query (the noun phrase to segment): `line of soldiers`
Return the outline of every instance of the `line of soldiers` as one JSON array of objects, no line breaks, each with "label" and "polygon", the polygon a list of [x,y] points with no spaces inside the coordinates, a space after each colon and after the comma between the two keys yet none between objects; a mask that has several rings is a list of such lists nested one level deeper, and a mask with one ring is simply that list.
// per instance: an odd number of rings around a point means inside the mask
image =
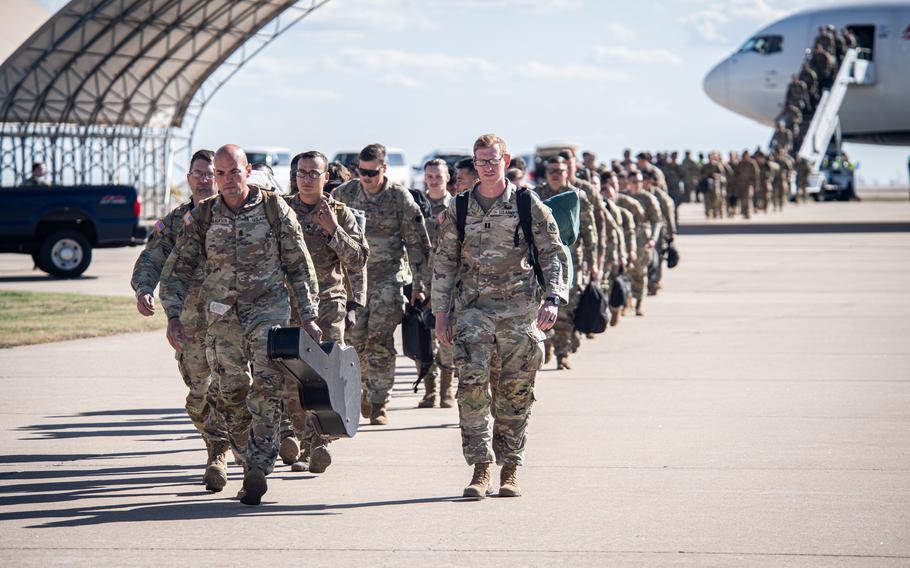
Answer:
[{"label": "line of soldiers", "polygon": [[[577,164],[572,151],[546,161],[546,181],[530,192],[532,243],[518,238],[519,199],[526,188],[505,178],[511,160],[500,137],[485,135],[475,143],[474,157],[455,164],[454,183],[445,162],[437,159],[424,165],[429,213],[424,215],[409,190],[387,180],[385,147],[374,143],[361,150],[355,176],[315,150],[296,155],[292,167],[294,193],[283,197],[272,191],[268,176],[257,175],[238,146],[225,145],[216,152],[201,150],[193,156],[187,180],[193,198],[156,223],[151,238],[135,264],[131,282],[140,314],[154,315],[156,286],[168,321],[167,338],[175,350],[180,372],[188,388],[186,411],[206,442],[208,457],[202,482],[215,493],[227,486],[227,452],[245,469],[240,502],[259,505],[278,456],[295,470],[323,473],[331,462],[327,438],[318,429],[280,368],[267,357],[268,329],[295,323],[313,338],[350,343],[359,352],[362,374],[361,413],[374,425],[385,425],[395,368],[394,331],[401,321],[406,303],[430,305],[436,317],[437,361],[426,378],[421,407],[458,405],[465,459],[476,469],[464,496],[482,498],[490,491],[489,463],[502,464],[500,495],[521,495],[516,469],[522,462],[535,375],[543,360],[545,332],[549,332],[561,368],[568,368],[568,355],[580,343],[571,318],[582,284],[593,279],[609,289],[623,273],[629,274],[636,313],[642,315],[643,295],[660,289],[660,257],[676,232],[673,200],[665,192],[659,170],[643,162],[640,169],[598,172]],[[573,290],[567,289],[568,251],[559,243],[556,223],[540,198],[566,191],[577,191],[582,202],[582,238],[572,251],[576,276]],[[529,262],[531,243],[536,250],[545,280],[540,285]],[[468,197],[464,227],[457,227],[456,195]]]}]

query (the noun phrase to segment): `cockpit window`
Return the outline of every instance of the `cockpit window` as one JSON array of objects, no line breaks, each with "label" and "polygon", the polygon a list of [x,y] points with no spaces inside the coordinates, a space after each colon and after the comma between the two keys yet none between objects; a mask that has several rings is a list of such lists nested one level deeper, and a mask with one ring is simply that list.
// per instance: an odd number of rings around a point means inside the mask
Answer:
[{"label": "cockpit window", "polygon": [[740,53],[756,52],[763,55],[766,55],[782,51],[783,36],[779,35],[764,35],[762,36],[756,36],[746,41],[738,51]]}]

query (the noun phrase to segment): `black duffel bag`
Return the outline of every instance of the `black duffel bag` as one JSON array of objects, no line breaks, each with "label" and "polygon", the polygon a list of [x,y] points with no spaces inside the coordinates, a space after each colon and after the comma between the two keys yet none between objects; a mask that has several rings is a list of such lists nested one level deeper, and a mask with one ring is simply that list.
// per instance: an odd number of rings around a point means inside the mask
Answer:
[{"label": "black duffel bag", "polygon": [[610,308],[615,309],[620,309],[626,305],[631,294],[631,283],[629,279],[625,274],[621,274],[616,278],[615,283],[612,287],[610,295],[609,304]]},{"label": "black duffel bag", "polygon": [[435,324],[430,310],[424,309],[421,303],[407,306],[402,322],[402,339],[404,355],[413,360],[419,365],[419,375],[413,386],[416,391],[419,384],[429,371],[435,359],[435,352],[431,333]]},{"label": "black duffel bag", "polygon": [[670,243],[667,252],[667,264],[668,268],[673,268],[679,264],[680,256],[678,250],[672,241]]},{"label": "black duffel bag", "polygon": [[598,285],[591,281],[586,287],[580,296],[574,318],[574,325],[577,331],[584,334],[595,334],[604,332],[608,328],[610,317],[610,310],[607,299]]}]

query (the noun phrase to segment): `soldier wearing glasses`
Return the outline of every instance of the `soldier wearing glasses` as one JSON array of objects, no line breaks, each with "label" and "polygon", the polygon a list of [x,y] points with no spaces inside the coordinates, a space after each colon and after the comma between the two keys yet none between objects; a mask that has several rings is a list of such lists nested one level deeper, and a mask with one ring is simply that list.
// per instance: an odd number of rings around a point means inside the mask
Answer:
[{"label": "soldier wearing glasses", "polygon": [[[345,323],[349,312],[366,304],[365,293],[360,293],[349,300],[345,281],[352,282],[351,289],[363,292],[363,286],[358,284],[365,280],[367,259],[370,252],[362,230],[348,207],[322,192],[329,178],[327,157],[316,150],[299,154],[294,172],[296,192],[286,200],[296,214],[315,269],[319,288],[318,316],[316,322],[322,332],[323,341],[344,342]],[[283,439],[280,448],[280,455],[285,462],[290,462],[294,471],[303,471],[306,462],[311,473],[322,473],[332,461],[326,446],[329,440],[312,429],[312,419],[305,416],[300,405],[296,381],[288,381],[286,387],[286,396],[292,401],[288,410],[293,426],[303,442],[303,457],[299,463],[300,449],[297,438],[292,435]],[[297,302],[290,289],[292,300],[292,321],[296,320],[295,313]]]},{"label": "soldier wearing glasses", "polygon": [[[194,275],[180,318],[192,339],[176,355],[179,371],[189,391],[186,401],[187,414],[196,428],[202,433],[208,452],[208,460],[204,481],[209,491],[220,491],[227,482],[225,454],[228,448],[227,437],[222,421],[215,410],[215,393],[209,393],[210,373],[205,351],[205,309],[199,305],[198,289],[205,274],[201,266]],[[135,264],[131,280],[137,299],[137,310],[144,316],[153,316],[156,310],[154,294],[166,262],[187,225],[192,222],[192,211],[203,200],[215,195],[213,153],[209,150],[198,150],[192,157],[187,178],[192,200],[177,207],[162,219],[157,221],[145,247]]]},{"label": "soldier wearing glasses", "polygon": [[339,186],[334,192],[334,198],[350,207],[364,211],[366,222],[365,234],[371,250],[368,263],[367,305],[356,309],[356,321],[348,337],[360,356],[363,384],[361,411],[371,424],[382,425],[389,423],[386,408],[394,381],[395,362],[394,331],[404,316],[403,287],[413,279],[411,303],[425,300],[430,245],[423,215],[407,189],[388,180],[386,176],[386,148],[379,144],[372,144],[363,148],[359,154],[358,177]]},{"label": "soldier wearing glasses", "polygon": [[[520,496],[516,469],[522,464],[536,373],[543,361],[543,331],[552,328],[557,318],[557,306],[568,301],[564,276],[569,261],[559,239],[558,227],[550,211],[532,191],[528,196],[530,201],[531,230],[547,288],[541,290],[529,261],[530,246],[519,227],[518,188],[504,177],[510,162],[503,139],[491,134],[482,136],[474,143],[474,162],[481,182],[468,191],[463,243],[457,225],[458,198],[446,211],[446,217],[439,230],[433,270],[432,305],[436,318],[436,335],[442,343],[454,345],[455,365],[459,373],[458,400],[463,453],[468,464],[474,466],[474,475],[463,496],[480,500],[491,492],[491,462],[502,464],[499,496]],[[493,369],[499,371],[498,377],[491,377]]]}]

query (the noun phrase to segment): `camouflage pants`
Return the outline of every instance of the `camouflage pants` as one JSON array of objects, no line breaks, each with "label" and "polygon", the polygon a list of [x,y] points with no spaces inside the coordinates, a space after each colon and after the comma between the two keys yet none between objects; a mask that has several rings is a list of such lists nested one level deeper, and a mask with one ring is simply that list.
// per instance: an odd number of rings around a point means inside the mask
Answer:
[{"label": "camouflage pants", "polygon": [[773,206],[775,210],[782,210],[784,206],[785,196],[785,192],[788,193],[785,187],[775,187],[773,191]]},{"label": "camouflage pants", "polygon": [[[282,416],[281,429],[281,440],[296,434],[305,447],[311,445],[318,435],[318,431],[313,422],[314,418],[312,414],[304,410],[300,399],[297,380],[286,379],[284,390],[285,411]],[[346,300],[320,300],[318,316],[316,322],[323,334],[322,341],[333,341],[343,343],[346,312]],[[323,441],[330,442],[330,437],[323,437]]]},{"label": "camouflage pants", "polygon": [[206,359],[205,330],[193,327],[186,327],[187,333],[192,338],[186,342],[182,351],[175,354],[179,371],[188,390],[185,407],[190,420],[206,440],[228,440],[223,418],[218,410],[219,406],[216,383],[211,380],[209,365]]},{"label": "camouflage pants", "polygon": [[755,210],[758,211],[767,212],[768,208],[769,200],[771,194],[771,190],[768,188],[760,188],[756,192],[754,196],[754,200]]},{"label": "camouflage pants", "polygon": [[[430,392],[426,390],[431,381],[436,381],[440,376],[442,368],[454,371],[453,350],[452,346],[443,344],[436,339],[435,330],[431,331],[433,339],[433,344],[436,350],[436,357],[427,374],[424,381],[425,392]],[[419,373],[421,364],[417,363],[416,367]]]},{"label": "camouflage pants", "polygon": [[638,237],[637,250],[637,256],[636,260],[629,269],[628,273],[631,284],[632,295],[636,301],[642,298],[644,290],[648,287],[648,270],[652,260],[653,249],[649,249],[646,247],[648,239],[646,235],[641,235]]},{"label": "camouflage pants", "polygon": [[740,207],[742,216],[746,219],[750,219],[751,217],[753,202],[753,195],[751,185],[739,196]]},{"label": "camouflage pants", "polygon": [[370,401],[374,404],[386,404],[390,398],[389,394],[394,384],[395,360],[394,331],[403,318],[405,300],[400,283],[388,281],[384,282],[370,282],[368,292],[367,306],[356,310],[356,322],[349,334],[350,343],[358,352],[361,365],[363,386]]},{"label": "camouflage pants", "polygon": [[278,452],[280,423],[285,376],[267,356],[267,341],[269,329],[274,325],[287,325],[287,319],[266,320],[249,325],[243,325],[234,307],[225,314],[209,324],[207,335],[207,355],[213,376],[218,384],[218,391],[225,414],[225,421],[232,446],[239,455],[245,455],[246,464],[267,474],[271,472]]},{"label": "camouflage pants", "polygon": [[[574,325],[574,316],[576,311],[581,290],[577,284],[569,289],[569,296],[567,306],[560,306],[557,313],[557,319],[552,329],[553,333],[552,341],[553,343],[553,352],[556,356],[569,355],[572,350],[573,337],[578,335]],[[576,282],[579,281],[578,275],[576,275]]]},{"label": "camouflage pants", "polygon": [[[534,398],[534,380],[543,358],[542,341],[544,336],[536,327],[536,313],[502,318],[498,318],[478,309],[467,308],[456,314],[454,333],[454,360],[459,372],[459,382],[457,392],[463,453],[468,465],[488,462],[521,464],[527,440],[527,427]],[[501,374],[491,377],[494,365]]]}]

